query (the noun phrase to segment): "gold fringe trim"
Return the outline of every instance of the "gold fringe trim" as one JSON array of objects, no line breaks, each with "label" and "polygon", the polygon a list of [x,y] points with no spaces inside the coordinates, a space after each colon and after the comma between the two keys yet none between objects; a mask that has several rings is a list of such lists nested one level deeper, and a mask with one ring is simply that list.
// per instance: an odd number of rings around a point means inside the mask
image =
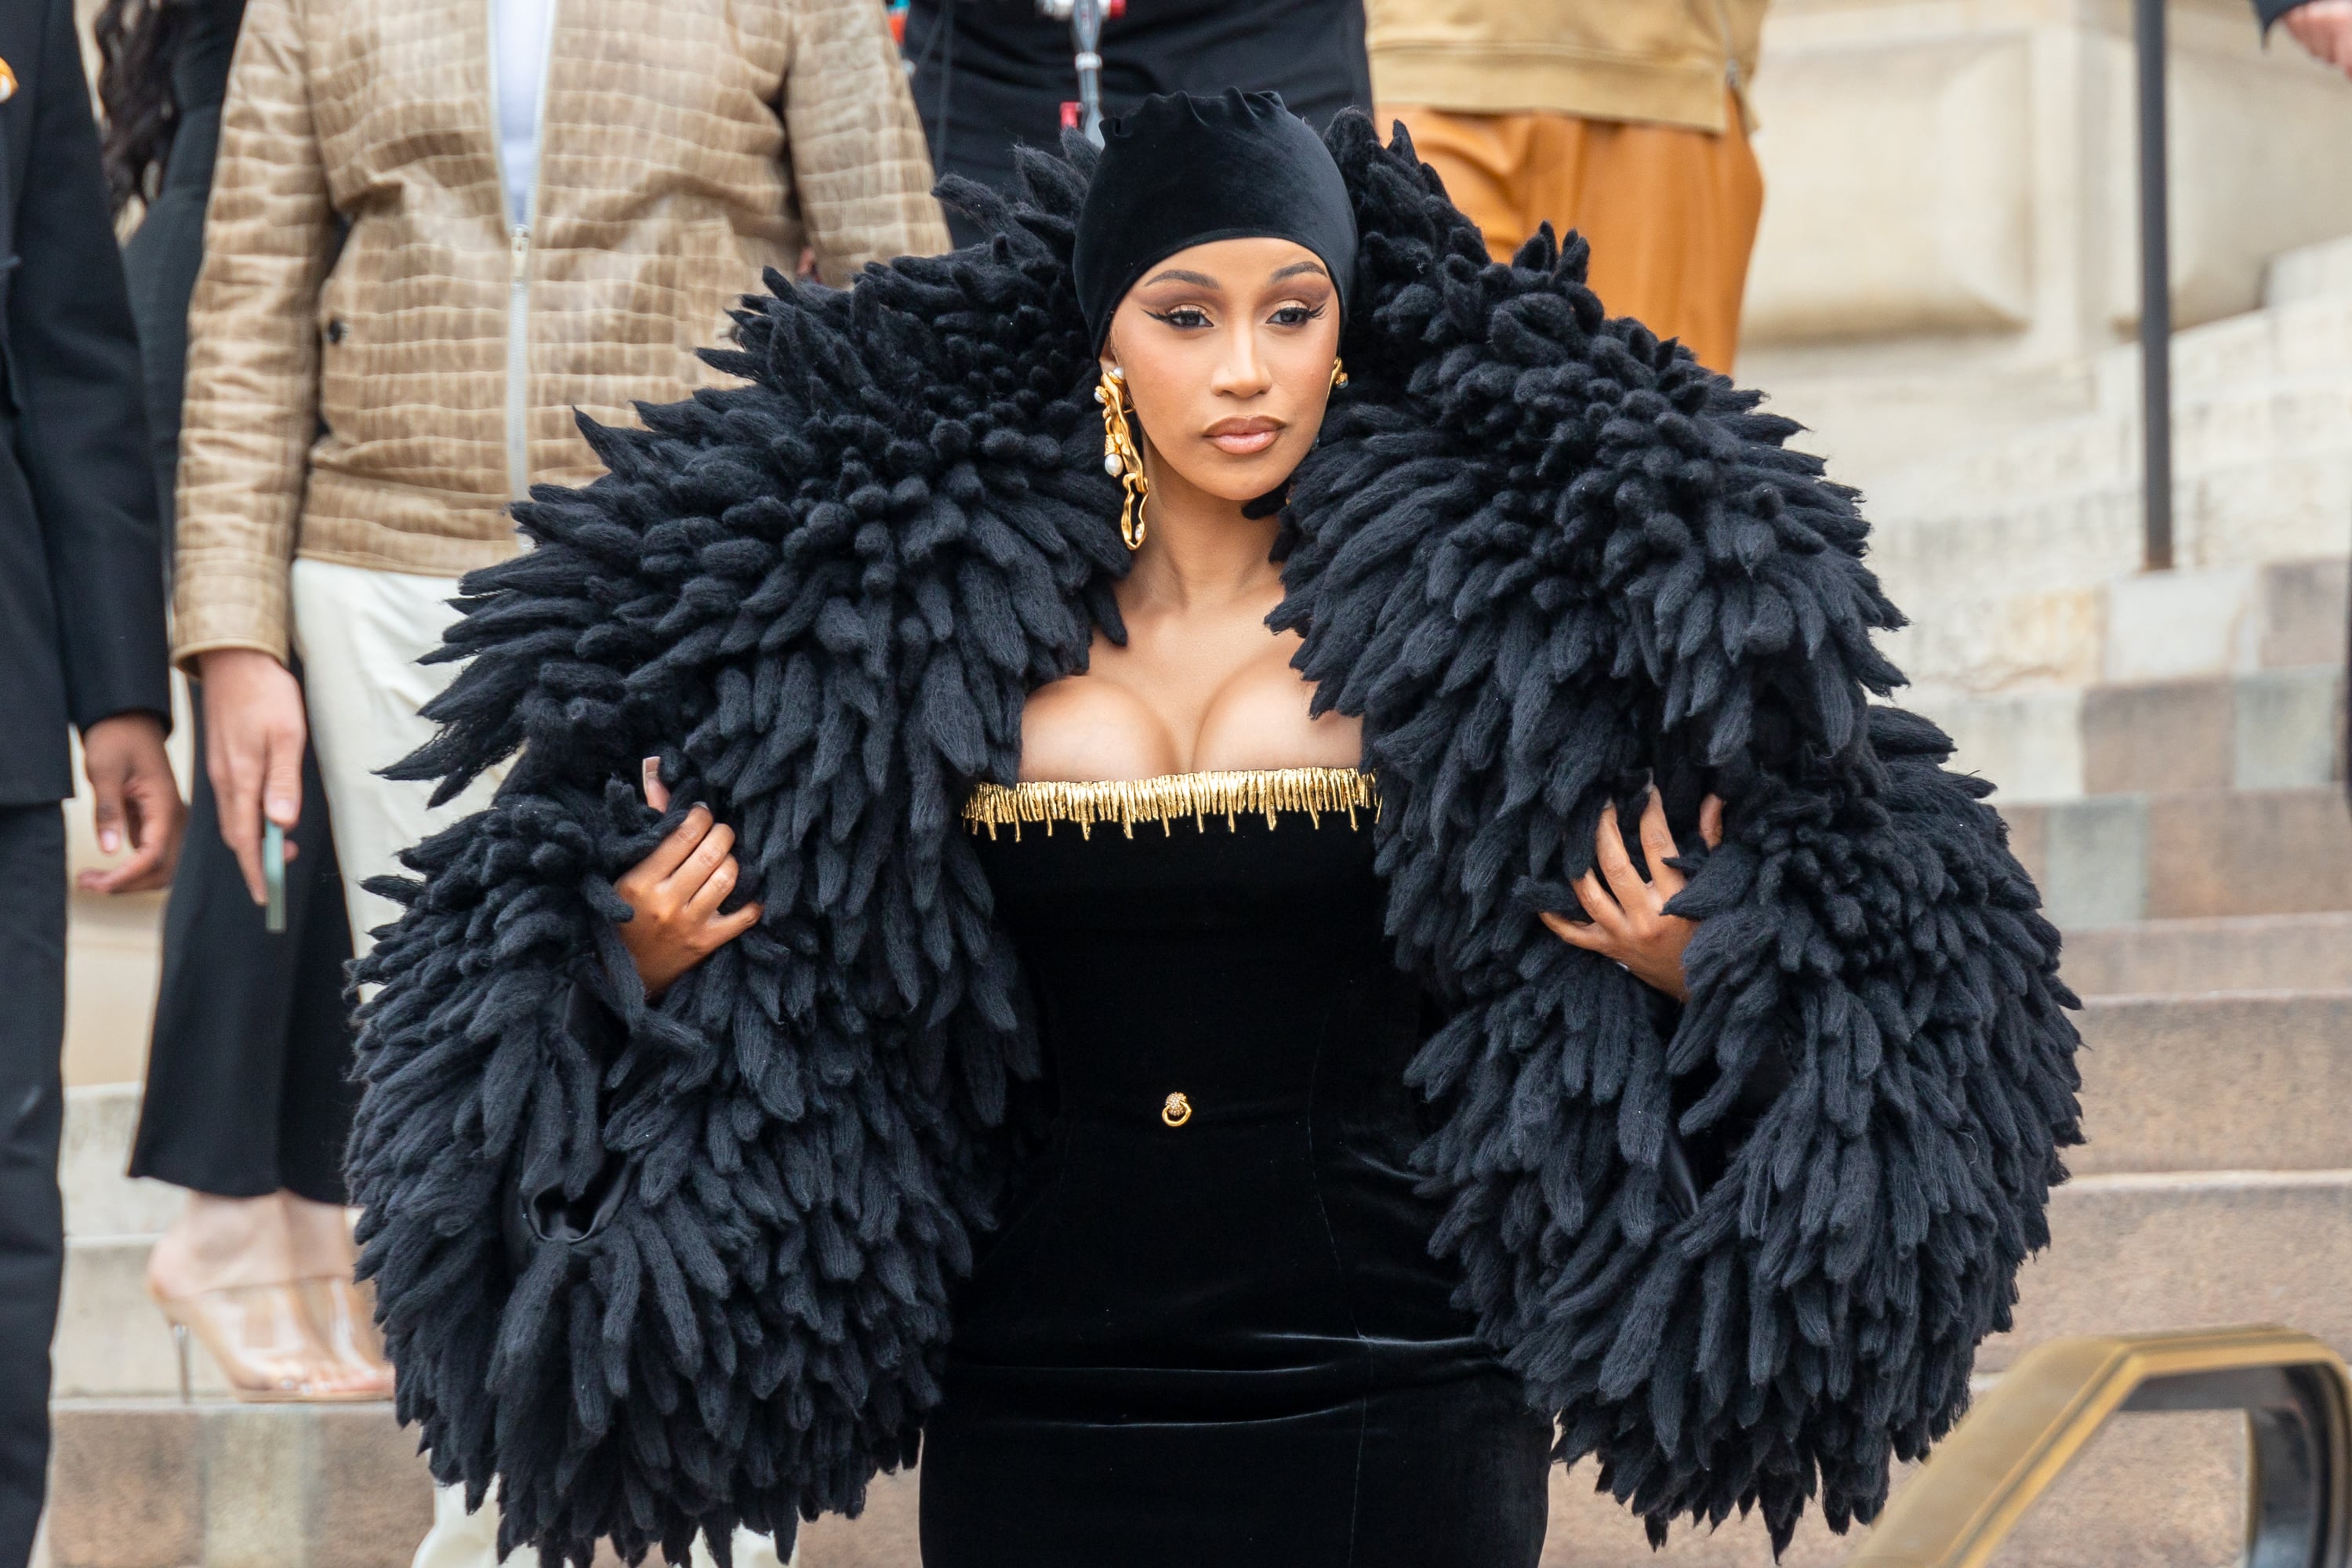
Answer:
[{"label": "gold fringe trim", "polygon": [[1276,770],[1242,770],[1171,774],[1134,781],[1026,782],[1010,786],[990,784],[977,785],[961,812],[971,831],[986,830],[992,838],[998,826],[1012,826],[1017,840],[1023,823],[1045,823],[1049,836],[1055,822],[1075,822],[1087,837],[1097,823],[1117,823],[1130,838],[1137,822],[1158,822],[1167,833],[1176,819],[1189,816],[1202,830],[1209,816],[1223,816],[1230,830],[1240,815],[1263,815],[1271,829],[1279,813],[1306,813],[1318,827],[1322,815],[1346,813],[1351,829],[1360,811],[1378,816],[1379,795],[1373,776],[1349,768],[1307,767]]}]

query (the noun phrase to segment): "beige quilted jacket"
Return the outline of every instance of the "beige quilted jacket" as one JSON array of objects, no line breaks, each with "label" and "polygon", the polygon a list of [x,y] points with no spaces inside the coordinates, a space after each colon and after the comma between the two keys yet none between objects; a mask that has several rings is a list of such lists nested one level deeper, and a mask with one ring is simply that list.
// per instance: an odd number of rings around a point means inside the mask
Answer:
[{"label": "beige quilted jacket", "polygon": [[184,664],[207,648],[252,647],[286,657],[289,563],[298,555],[387,571],[455,576],[519,548],[505,506],[531,482],[583,483],[599,470],[572,416],[628,421],[633,401],[671,401],[716,378],[694,355],[727,330],[726,310],[772,264],[791,271],[807,243],[828,280],[842,280],[868,260],[949,248],[920,132],[879,0],[554,0],[533,207],[527,226],[512,226],[494,142],[489,0],[250,0],[233,67],[190,331],[174,582],[174,656]]},{"label": "beige quilted jacket", "polygon": [[1753,131],[1746,88],[1755,75],[1765,0],[1366,0],[1367,38],[1375,100],[1383,109],[1419,106],[1469,112],[1550,111],[1593,119],[1657,122],[1720,132],[1727,128],[1727,83]]}]

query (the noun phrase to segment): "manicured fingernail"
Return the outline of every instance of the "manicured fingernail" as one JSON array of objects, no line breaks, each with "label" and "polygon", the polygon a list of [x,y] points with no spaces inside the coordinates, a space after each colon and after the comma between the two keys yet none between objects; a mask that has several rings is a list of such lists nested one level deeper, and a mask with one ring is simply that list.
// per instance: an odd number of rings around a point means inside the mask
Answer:
[{"label": "manicured fingernail", "polygon": [[120,835],[112,829],[102,829],[98,836],[101,851],[110,855],[116,853],[120,846]]}]

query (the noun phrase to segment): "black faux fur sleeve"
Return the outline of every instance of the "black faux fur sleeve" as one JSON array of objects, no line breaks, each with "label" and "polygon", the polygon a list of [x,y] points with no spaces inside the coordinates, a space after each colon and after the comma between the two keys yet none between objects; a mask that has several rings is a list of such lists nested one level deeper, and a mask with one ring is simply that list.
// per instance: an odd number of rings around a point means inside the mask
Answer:
[{"label": "black faux fur sleeve", "polygon": [[[1289,493],[1283,625],[1301,629],[1318,706],[1361,715],[1384,798],[1381,859],[1402,955],[1464,1002],[1414,1065],[1415,1081],[1451,1109],[1422,1166],[1453,1203],[1439,1245],[1462,1259],[1467,1300],[1538,1405],[1559,1415],[1561,1458],[1599,1456],[1603,1483],[1646,1518],[1654,1541],[1678,1513],[1710,1521],[1758,1505],[1781,1544],[1813,1494],[1833,1527],[1876,1513],[1893,1457],[1916,1458],[1962,1413],[1977,1342],[2007,1325],[2019,1265],[2046,1239],[2046,1194],[2077,1134],[2071,997],[2056,978],[2057,940],[1977,782],[1942,770],[1949,743],[1925,721],[1867,703],[1900,681],[1870,638],[1898,620],[1860,560],[1865,530],[1851,496],[1780,443],[1795,429],[1631,321],[1609,321],[1583,282],[1582,242],[1559,254],[1547,233],[1502,267],[1411,155],[1351,121],[1333,132],[1365,237],[1359,311],[1344,342],[1352,381]],[[1704,920],[1686,956],[1692,995],[1668,1039],[1630,975],[1552,937],[1533,910],[1572,907],[1565,884],[1589,868],[1600,810],[1656,779],[1685,833],[1705,790],[1727,798],[1727,836],[1675,906]],[[1686,1218],[1665,1201],[1660,1173],[1680,1080],[1685,1137],[1719,1139],[1725,1168]],[[1785,1085],[1735,1125],[1733,1107],[1763,1082]]]}]

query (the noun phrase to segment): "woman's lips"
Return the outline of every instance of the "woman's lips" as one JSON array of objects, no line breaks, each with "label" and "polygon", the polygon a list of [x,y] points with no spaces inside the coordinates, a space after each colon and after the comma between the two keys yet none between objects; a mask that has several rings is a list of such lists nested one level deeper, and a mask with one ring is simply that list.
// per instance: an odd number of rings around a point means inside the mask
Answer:
[{"label": "woman's lips", "polygon": [[1206,434],[1209,440],[1222,450],[1234,456],[1247,456],[1262,452],[1273,445],[1281,429],[1279,422],[1265,418],[1221,421],[1210,426]]}]

